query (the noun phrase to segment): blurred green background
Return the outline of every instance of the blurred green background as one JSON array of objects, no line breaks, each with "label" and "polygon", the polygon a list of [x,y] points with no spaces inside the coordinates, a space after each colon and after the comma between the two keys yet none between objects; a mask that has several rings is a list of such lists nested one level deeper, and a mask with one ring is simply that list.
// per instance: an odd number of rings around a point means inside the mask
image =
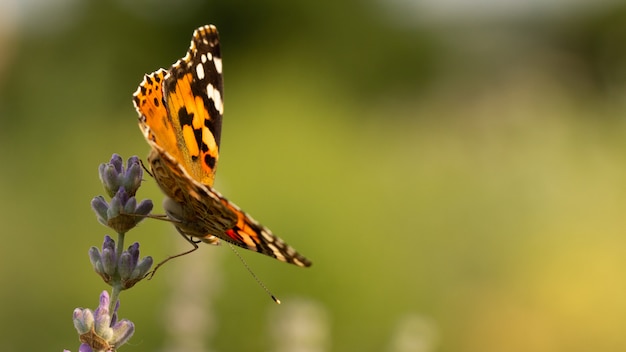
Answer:
[{"label": "blurred green background", "polygon": [[[626,1],[415,1],[217,2],[157,0],[78,1],[7,0],[0,2],[0,220],[3,236],[0,252],[0,339],[3,351],[79,349],[71,318],[74,307],[96,307],[99,293],[107,288],[90,266],[86,251],[111,231],[98,224],[88,203],[103,192],[96,169],[113,154],[146,156],[149,149],[137,126],[131,96],[144,74],[170,65],[185,54],[194,28],[211,22],[220,29],[225,77],[225,115],[216,188],[313,261],[311,269],[293,267],[250,252],[240,254],[284,305],[275,306],[228,248],[207,246],[164,267],[152,281],[145,281],[123,294],[120,316],[136,323],[136,333],[123,351],[569,351],[626,351],[626,56]],[[129,242],[140,241],[142,253],[159,260],[188,247],[168,223],[148,219],[128,235]],[[138,198],[152,198],[159,214],[162,195],[148,176]]]}]

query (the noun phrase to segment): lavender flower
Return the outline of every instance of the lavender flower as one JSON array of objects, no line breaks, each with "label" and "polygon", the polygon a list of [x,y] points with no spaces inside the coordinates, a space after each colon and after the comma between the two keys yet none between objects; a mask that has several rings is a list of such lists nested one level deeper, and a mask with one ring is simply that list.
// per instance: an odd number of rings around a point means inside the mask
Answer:
[{"label": "lavender flower", "polygon": [[111,351],[126,343],[134,333],[134,324],[128,320],[124,319],[117,321],[117,311],[119,307],[119,301],[117,301],[112,313],[110,310],[110,299],[107,291],[103,291],[100,296],[100,303],[98,307],[95,311],[85,308],[78,308],[74,310],[73,317],[74,326],[79,334],[79,339],[82,343],[78,352],[95,351]]},{"label": "lavender flower", "polygon": [[139,159],[135,156],[129,158],[125,169],[121,157],[114,153],[110,162],[99,165],[99,175],[106,192],[111,198],[109,204],[102,195],[94,198],[91,204],[99,222],[115,230],[118,235],[117,244],[109,235],[105,236],[101,249],[92,246],[89,251],[89,258],[94,269],[112,289],[110,298],[109,293],[104,290],[100,296],[100,304],[95,311],[83,308],[74,309],[73,321],[81,342],[78,352],[114,351],[129,340],[135,331],[133,323],[125,319],[118,321],[117,316],[120,292],[132,287],[146,276],[153,263],[152,257],[148,256],[140,260],[139,244],[135,243],[123,251],[125,234],[147,216],[154,206],[150,200],[143,200],[138,205],[135,195],[141,183],[143,172]]},{"label": "lavender flower", "polygon": [[99,222],[113,229],[118,233],[124,233],[134,227],[148,215],[153,207],[152,201],[148,200],[143,200],[138,205],[135,195],[141,183],[143,171],[138,157],[134,156],[128,159],[126,169],[124,169],[122,159],[119,155],[114,153],[109,163],[104,163],[99,166],[99,175],[105,190],[110,197],[112,197],[110,203],[107,203],[103,196],[99,196],[94,198],[91,203],[92,207],[95,212]]},{"label": "lavender flower", "polygon": [[153,263],[152,257],[148,256],[140,260],[139,243],[132,244],[128,249],[117,255],[115,241],[107,235],[104,240],[101,251],[96,247],[92,247],[89,251],[90,260],[94,269],[103,279],[108,284],[112,286],[119,284],[122,290],[130,288],[146,276]]},{"label": "lavender flower", "polygon": [[102,196],[98,196],[93,199],[91,203],[92,207],[95,212],[99,222],[106,226],[110,227],[118,233],[125,233],[134,227],[146,217],[151,212],[153,205],[152,200],[143,200],[138,205],[134,196],[130,196],[124,187],[119,187],[116,193],[111,200],[109,205]]},{"label": "lavender flower", "polygon": [[139,158],[135,156],[130,157],[127,162],[126,169],[124,169],[122,158],[117,154],[113,154],[109,163],[104,163],[99,166],[99,172],[100,178],[108,195],[112,197],[115,195],[120,187],[124,187],[131,196],[134,196],[140,186],[143,174],[143,170]]}]

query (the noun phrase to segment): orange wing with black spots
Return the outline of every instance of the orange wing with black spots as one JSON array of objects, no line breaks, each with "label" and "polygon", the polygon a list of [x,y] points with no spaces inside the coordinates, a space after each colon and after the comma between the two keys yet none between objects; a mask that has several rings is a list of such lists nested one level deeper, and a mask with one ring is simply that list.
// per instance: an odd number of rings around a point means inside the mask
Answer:
[{"label": "orange wing with black spots", "polygon": [[218,161],[223,109],[222,96],[223,87],[221,58],[218,32],[214,26],[205,26],[196,30],[190,47],[185,57],[177,61],[169,71],[160,70],[145,77],[134,98],[135,105],[143,121],[140,126],[148,139],[168,152],[178,161],[184,161],[185,167],[192,178],[204,184],[212,186]]},{"label": "orange wing with black spots", "polygon": [[134,96],[134,103],[139,115],[139,125],[152,149],[148,159],[154,178],[167,197],[163,207],[182,234],[213,244],[223,240],[238,246],[270,256],[282,261],[304,267],[310,266],[311,262],[212,188],[218,159],[223,109],[222,64],[217,29],[213,26],[204,26],[196,30],[186,56],[179,60],[168,70],[160,70],[145,76]]}]

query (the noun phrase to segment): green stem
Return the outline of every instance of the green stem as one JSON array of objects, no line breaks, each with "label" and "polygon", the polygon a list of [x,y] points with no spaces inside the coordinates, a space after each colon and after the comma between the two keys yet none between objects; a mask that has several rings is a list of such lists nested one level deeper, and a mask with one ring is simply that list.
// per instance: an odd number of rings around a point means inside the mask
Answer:
[{"label": "green stem", "polygon": [[118,259],[121,255],[123,251],[124,247],[124,243],[125,233],[118,233],[118,236],[116,250],[116,255]]},{"label": "green stem", "polygon": [[[120,292],[121,294],[122,288],[121,281],[117,272],[114,279],[112,283],[112,289],[110,299],[109,310],[110,314],[113,314],[116,305],[119,298]],[[124,243],[125,233],[118,233],[118,237],[116,245],[116,258],[119,259],[123,251]]]}]

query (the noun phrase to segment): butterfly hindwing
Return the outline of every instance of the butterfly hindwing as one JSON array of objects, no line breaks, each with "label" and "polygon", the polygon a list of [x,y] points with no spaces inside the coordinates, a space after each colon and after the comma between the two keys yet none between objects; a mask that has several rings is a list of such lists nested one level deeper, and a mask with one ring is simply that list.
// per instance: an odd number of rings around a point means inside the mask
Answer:
[{"label": "butterfly hindwing", "polygon": [[236,225],[225,232],[227,238],[221,238],[224,240],[244,248],[264,254],[275,258],[281,261],[291,263],[300,266],[307,267],[312,264],[308,259],[301,255],[293,248],[287,244],[281,239],[273,234],[269,229],[260,224],[234,204],[222,197],[221,198],[222,203],[234,213],[237,217]]}]

